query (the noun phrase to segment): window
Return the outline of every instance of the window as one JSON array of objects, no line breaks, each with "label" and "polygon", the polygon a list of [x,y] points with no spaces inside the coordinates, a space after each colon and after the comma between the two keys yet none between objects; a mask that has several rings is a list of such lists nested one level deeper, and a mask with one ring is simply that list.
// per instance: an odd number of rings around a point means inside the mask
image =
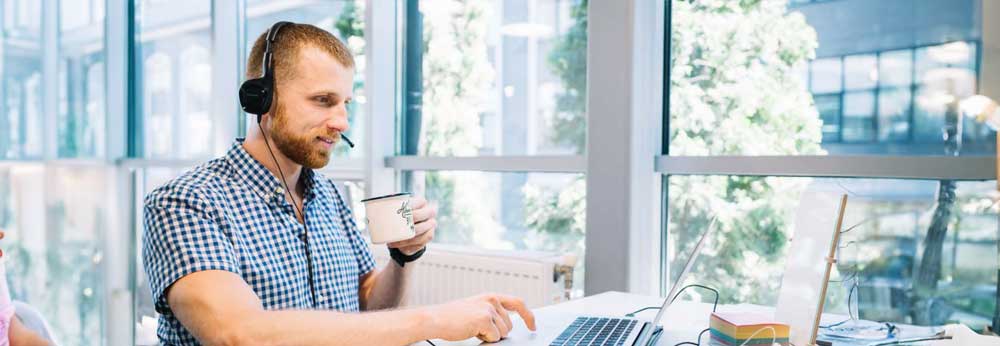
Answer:
[{"label": "window", "polygon": [[439,228],[434,239],[438,242],[503,250],[524,249],[551,251],[563,253],[582,253],[584,225],[582,196],[585,184],[584,176],[580,174],[532,173],[507,173],[464,171],[416,171],[409,174],[414,191],[424,190],[423,194],[429,199],[437,203]]},{"label": "window", "polygon": [[[670,77],[664,82],[669,94],[669,155],[659,157],[659,171],[664,174],[665,266],[676,272],[713,216],[720,218],[714,244],[703,252],[689,280],[720,288],[722,301],[775,305],[789,241],[796,230],[795,217],[816,207],[798,200],[804,193],[849,194],[845,227],[858,226],[844,233],[826,310],[879,321],[928,325],[958,322],[977,328],[992,322],[997,302],[997,261],[978,261],[974,258],[997,258],[998,227],[995,206],[991,201],[995,133],[958,112],[957,101],[978,92],[980,29],[976,21],[957,18],[979,18],[979,7],[946,7],[944,16],[915,16],[886,21],[868,14],[899,11],[940,12],[929,0],[897,5],[882,2],[796,1],[791,8],[758,4],[736,7],[724,3],[672,0],[670,8]],[[932,173],[933,167],[950,168]]]},{"label": "window", "polygon": [[[107,302],[105,240],[113,215],[106,205],[112,169],[102,161],[106,155],[105,44],[105,20],[103,11],[90,12],[92,1],[61,1],[47,2],[13,0],[0,2],[3,20],[0,44],[0,158],[5,161],[0,167],[0,227],[7,232],[2,248],[8,283],[13,299],[25,302],[41,311],[64,343],[96,346],[105,335],[104,308]],[[86,12],[85,16],[58,16],[80,10]],[[42,8],[54,10],[44,14]]]},{"label": "window", "polygon": [[[673,28],[700,33],[715,40],[711,45],[699,40],[699,36],[675,35],[675,60],[684,63],[692,59],[729,57],[762,58],[760,64],[746,70],[746,78],[734,78],[726,74],[711,74],[702,69],[675,69],[672,86],[678,99],[671,102],[671,127],[681,129],[670,138],[674,155],[814,155],[820,152],[806,148],[818,144],[826,155],[876,154],[881,155],[988,155],[995,152],[994,133],[983,125],[959,115],[956,102],[978,91],[980,29],[976,21],[959,19],[980,16],[975,8],[963,6],[946,7],[947,15],[933,18],[920,16],[871,25],[876,18],[858,14],[893,12],[875,3],[828,2],[818,3],[805,2],[771,16],[783,15],[785,28],[798,34],[785,37],[777,48],[755,52],[747,50],[740,42],[715,39],[711,29],[696,25],[680,28],[691,21],[683,20]],[[742,137],[729,135],[738,128],[774,133],[766,121],[778,119],[804,125],[795,145],[759,145],[777,149],[770,152],[749,152],[750,146],[739,143]],[[798,76],[805,88],[774,80],[769,84],[781,88],[779,94],[785,95],[780,105],[765,100],[770,93],[760,89],[764,80],[755,79],[753,74],[796,67],[806,65],[807,75]],[[745,23],[753,23],[755,16],[736,20],[737,14],[713,13],[709,5],[690,5],[674,9],[674,16],[712,16]],[[722,94],[716,99],[706,98],[692,109],[683,109],[691,99],[683,98],[688,92],[679,90],[690,86],[689,81],[699,81],[694,87]],[[705,133],[688,133],[701,127],[675,126],[696,118],[712,127],[719,126],[715,137]],[[899,11],[933,12],[943,10],[928,1],[914,4]],[[708,144],[708,153],[679,151],[689,143]],[[739,59],[726,62],[712,60],[715,68],[737,71]],[[818,111],[822,125],[819,138],[812,133],[813,126],[802,123],[816,121],[812,111]],[[945,140],[945,128],[963,121],[962,132]],[[948,140],[961,142],[961,147],[956,153],[948,153]],[[726,101],[741,97],[748,98],[746,106],[738,107]],[[697,109],[730,116],[723,118],[703,114]],[[941,31],[924,29],[913,32],[912,27],[941,27]],[[703,50],[686,49],[690,45],[696,45]],[[789,78],[796,77],[795,73],[782,73]],[[749,119],[749,127],[743,122],[734,119]],[[752,141],[760,140],[762,136],[753,136]]]},{"label": "window", "polygon": [[211,2],[198,1],[162,2],[143,0],[134,0],[136,8],[137,56],[131,61],[141,73],[140,99],[137,105],[142,116],[136,123],[142,127],[130,131],[140,131],[142,142],[132,144],[140,157],[160,159],[200,159],[214,156],[213,146],[215,119],[224,115],[211,115],[211,105],[212,65],[210,52],[212,48],[211,27]]},{"label": "window", "polygon": [[[3,116],[0,117],[0,150],[0,156],[7,158],[36,158],[42,156],[42,95],[41,54],[39,46],[19,48],[8,47],[13,39],[4,39],[4,46],[3,75],[2,80],[4,93],[2,101]],[[18,50],[23,51],[26,55],[17,57],[12,52]]]},{"label": "window", "polygon": [[0,227],[7,231],[4,248],[4,260],[12,298],[32,305],[42,313],[63,342],[81,345],[98,345],[105,327],[103,315],[104,306],[105,260],[103,245],[111,215],[106,203],[110,170],[99,165],[25,164],[0,167]]},{"label": "window", "polygon": [[[403,53],[403,112],[400,119],[399,150],[405,160],[390,161],[389,166],[402,173],[402,189],[414,191],[439,204],[439,224],[435,241],[491,249],[552,251],[558,254],[574,254],[583,257],[586,179],[582,167],[586,128],[586,106],[587,2],[578,0],[552,0],[518,3],[499,1],[462,2],[413,0],[405,2],[406,36]],[[575,280],[579,288],[584,280]]]},{"label": "window", "polygon": [[[585,144],[586,48],[586,1],[548,0],[516,5],[492,1],[444,6],[432,1],[410,1],[420,12],[407,20],[411,30],[422,29],[420,37],[426,47],[420,52],[406,55],[408,66],[406,89],[406,122],[410,136],[405,143],[407,153],[432,156],[562,155],[583,153]],[[470,15],[477,20],[461,20]]]},{"label": "window", "polygon": [[[841,240],[837,266],[833,275],[825,311],[846,314],[850,295],[852,316],[880,321],[934,325],[955,322],[976,326],[989,325],[994,310],[997,263],[982,258],[997,258],[997,221],[989,194],[996,185],[991,182],[957,182],[941,187],[937,181],[882,179],[832,179],[732,176],[670,176],[668,252],[674,254],[670,263],[673,273],[679,272],[691,250],[713,216],[719,216],[711,248],[704,250],[686,283],[703,283],[721,290],[721,301],[772,305],[776,304],[787,253],[797,227],[828,227],[832,230],[834,225],[795,225],[796,216],[818,207],[800,202],[800,196],[811,193],[849,196],[844,225],[845,232]],[[935,213],[942,204],[954,215],[946,228],[934,228]],[[934,271],[933,263],[940,263],[941,272],[933,282],[920,282],[918,278]],[[938,198],[941,189],[950,189],[956,197],[944,200]],[[922,284],[931,286],[932,292],[922,295],[914,290]],[[928,253],[936,253],[936,261],[925,262]],[[727,210],[727,213],[699,213],[705,210]],[[924,313],[931,306],[936,313],[928,315]],[[837,213],[835,208],[821,212]]]}]

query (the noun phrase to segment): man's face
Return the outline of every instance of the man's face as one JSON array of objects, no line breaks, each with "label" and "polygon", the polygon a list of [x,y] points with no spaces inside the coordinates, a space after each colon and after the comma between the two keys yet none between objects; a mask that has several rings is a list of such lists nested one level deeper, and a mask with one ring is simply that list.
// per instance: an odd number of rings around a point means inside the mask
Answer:
[{"label": "man's face", "polygon": [[340,140],[340,134],[349,128],[346,105],[353,101],[353,68],[345,68],[334,57],[319,49],[310,46],[300,49],[293,80],[278,81],[278,97],[269,132],[278,149],[289,159],[308,168],[317,169],[326,166],[329,160],[333,146]]}]

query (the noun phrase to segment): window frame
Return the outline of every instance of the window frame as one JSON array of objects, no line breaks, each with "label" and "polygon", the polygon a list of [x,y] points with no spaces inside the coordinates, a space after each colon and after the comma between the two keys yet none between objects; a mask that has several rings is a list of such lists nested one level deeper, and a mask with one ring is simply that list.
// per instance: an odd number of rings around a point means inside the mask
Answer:
[{"label": "window frame", "polygon": [[[664,124],[663,153],[655,158],[657,172],[663,178],[663,190],[659,207],[665,220],[659,232],[665,248],[668,231],[666,222],[669,199],[667,191],[668,179],[672,176],[766,176],[820,178],[852,178],[974,181],[986,181],[998,179],[999,169],[997,155],[943,156],[871,155],[837,155],[757,156],[669,156],[669,105],[670,81],[668,72],[663,76],[664,107],[662,115]],[[843,141],[844,119],[843,94],[848,91],[845,82],[845,56],[838,56],[841,62],[841,86],[839,92],[817,93],[827,95],[839,95],[840,103],[838,139],[831,144],[856,144],[896,143],[890,140],[884,141],[879,140],[878,122],[880,118],[878,102],[878,93],[891,87],[883,86],[881,77],[874,87],[857,90],[872,91],[876,98],[872,117],[875,122],[875,132],[873,141],[855,142]],[[977,89],[982,87],[983,81],[989,79],[989,70],[982,68],[984,40],[957,40],[972,44],[976,50]],[[920,82],[912,79],[909,84],[896,87],[911,90],[911,108],[907,115],[910,125],[907,144],[917,143],[913,119],[916,111],[912,105]],[[934,45],[926,44],[918,46],[890,49],[873,53],[876,57],[876,68],[881,68],[881,55],[885,52],[907,49],[911,50],[911,72],[916,70],[916,51],[920,48]],[[671,13],[668,5],[664,13],[668,24],[661,29],[668,34],[666,38],[668,47],[672,28],[669,24]],[[668,273],[670,259],[664,250],[659,265]],[[808,64],[808,79],[806,87],[811,93],[812,65],[811,60]],[[660,294],[666,294],[671,282],[667,279],[661,281]],[[822,1],[816,0],[790,4],[789,9]],[[664,55],[664,65],[669,67],[670,53],[668,48]],[[996,150],[1000,155],[1000,138]],[[848,54],[852,56],[862,54],[856,52]],[[983,30],[989,30],[984,24]]]}]

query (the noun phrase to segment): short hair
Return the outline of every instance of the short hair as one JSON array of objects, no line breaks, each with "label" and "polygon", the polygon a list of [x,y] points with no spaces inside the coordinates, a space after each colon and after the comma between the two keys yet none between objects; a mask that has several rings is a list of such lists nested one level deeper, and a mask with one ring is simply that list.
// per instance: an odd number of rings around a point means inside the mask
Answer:
[{"label": "short hair", "polygon": [[[272,66],[276,83],[294,78],[295,64],[300,50],[307,46],[312,46],[320,49],[331,55],[338,62],[346,68],[351,68],[355,66],[353,56],[343,42],[327,31],[309,24],[301,24],[291,23],[283,26],[278,32],[272,47]],[[262,64],[266,43],[267,29],[255,41],[248,58],[246,72],[246,79],[258,78],[262,76]]]}]

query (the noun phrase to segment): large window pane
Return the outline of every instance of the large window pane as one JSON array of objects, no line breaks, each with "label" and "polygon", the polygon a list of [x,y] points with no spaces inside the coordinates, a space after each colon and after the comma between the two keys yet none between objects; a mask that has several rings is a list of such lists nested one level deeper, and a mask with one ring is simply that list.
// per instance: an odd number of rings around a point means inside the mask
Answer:
[{"label": "large window pane", "polygon": [[[247,17],[245,50],[248,57],[255,40],[275,23],[279,21],[288,21],[314,25],[333,34],[346,44],[354,56],[355,62],[354,89],[354,103],[348,106],[348,116],[350,127],[346,134],[354,143],[364,143],[367,124],[367,120],[364,111],[367,100],[364,79],[366,66],[364,26],[365,0],[338,0],[302,2],[290,4],[286,1],[268,0],[250,0],[247,5]],[[358,157],[363,155],[363,150],[350,150],[347,146],[341,145],[334,148],[334,155]]]},{"label": "large window pane", "polygon": [[406,154],[445,156],[506,155],[550,155],[583,153],[585,146],[586,122],[585,118],[586,92],[587,2],[582,0],[492,1],[421,0],[415,2],[418,11],[411,11],[406,20],[409,37],[423,41],[421,49],[409,49],[406,53],[405,122],[407,126],[403,149]]},{"label": "large window pane", "polygon": [[[409,185],[417,194],[421,194],[438,206],[438,225],[435,242],[455,244],[502,250],[534,250],[576,255],[579,260],[576,268],[581,269],[584,250],[585,205],[585,176],[578,174],[535,173],[498,173],[463,171],[406,172]],[[575,280],[574,284],[582,284],[582,280]]]},{"label": "large window pane", "polygon": [[879,131],[878,140],[884,142],[896,141],[900,142],[907,141],[909,137],[910,122],[909,119],[911,98],[910,88],[899,88],[897,89],[885,89],[880,91],[878,101],[878,118],[879,122],[878,127]]},{"label": "large window pane", "polygon": [[879,55],[879,70],[878,74],[880,86],[902,86],[909,87],[913,82],[913,50],[908,49],[888,51]]},{"label": "large window pane", "polygon": [[858,55],[846,56],[844,59],[844,87],[848,90],[869,89],[875,87],[878,81],[878,76],[877,61],[875,56],[870,54]]},{"label": "large window pane", "polygon": [[841,98],[839,94],[831,95],[815,95],[814,100],[816,107],[822,121],[822,140],[825,142],[835,142],[840,141],[841,127]]},{"label": "large window pane", "polygon": [[874,139],[874,121],[875,101],[874,92],[849,92],[844,95],[844,109],[843,140],[846,142],[859,142],[870,141]]},{"label": "large window pane", "polygon": [[[104,53],[104,11],[91,11],[91,1],[56,1],[60,12],[57,39],[53,49],[42,44],[41,2],[12,0],[3,2],[4,27],[0,37],[0,77],[0,154],[0,158],[35,158],[43,155],[43,127],[55,127],[58,137],[47,139],[56,147],[55,154],[59,157],[99,157],[104,155],[105,144]],[[57,74],[54,85],[45,85],[42,65],[45,56],[55,56],[57,68],[50,72]],[[55,123],[46,125],[43,103],[47,92],[55,98]]]},{"label": "large window pane", "polygon": [[110,222],[110,210],[107,195],[110,170],[99,166],[51,166],[21,164],[0,168],[0,227],[7,231],[3,247],[8,282],[13,299],[23,301],[37,308],[49,323],[61,343],[73,345],[100,345],[106,327],[103,317],[106,306],[104,293],[105,271],[103,244]]},{"label": "large window pane", "polygon": [[825,59],[817,59],[811,64],[812,70],[810,87],[814,92],[821,93],[840,92],[842,89],[842,61],[838,58],[827,58]]},{"label": "large window pane", "polygon": [[[668,263],[676,274],[711,218],[719,217],[713,241],[702,253],[686,283],[702,283],[720,290],[722,302],[776,304],[787,252],[794,244],[795,218],[820,206],[799,203],[804,193],[850,195],[843,229],[855,228],[842,235],[837,264],[828,293],[826,311],[847,314],[847,302],[850,295],[853,316],[880,321],[930,325],[958,322],[977,329],[990,323],[996,302],[997,239],[998,235],[997,211],[989,196],[995,182],[953,182],[865,179],[827,179],[724,176],[671,176],[669,180],[668,213]],[[830,209],[821,212],[837,213],[836,206],[824,206]]]},{"label": "large window pane", "polygon": [[0,86],[0,158],[17,158],[40,157],[42,153],[42,101],[43,94],[42,77],[41,14],[41,2],[29,0],[3,1],[3,30],[0,34]]},{"label": "large window pane", "polygon": [[[103,1],[89,0],[60,0],[59,5],[60,10],[59,61],[58,71],[59,89],[58,123],[57,152],[58,157],[105,157],[107,118],[105,113],[104,36],[105,22],[103,8]],[[101,11],[93,10],[95,5],[100,5]]]},{"label": "large window pane", "polygon": [[137,18],[139,41],[138,53],[132,62],[141,73],[141,83],[138,103],[141,109],[141,129],[133,129],[141,132],[142,156],[152,158],[205,158],[213,155],[211,143],[215,132],[211,104],[212,67],[211,56],[212,45],[211,34],[211,2],[192,0],[173,1],[136,0]]},{"label": "large window pane", "polygon": [[[976,0],[946,5],[935,1],[888,2],[870,1],[804,1],[789,8],[771,1],[733,7],[729,1],[707,2],[672,0],[669,146],[671,155],[836,155],[859,154],[890,155],[993,155],[995,133],[973,120],[957,116],[957,102],[979,92],[981,32],[981,7]],[[945,138],[944,131],[962,121],[962,134]],[[961,151],[946,154],[947,143],[962,140]],[[911,13],[888,21],[877,13]],[[795,66],[806,63],[809,74],[804,77]],[[839,109],[834,109],[834,96],[840,94]],[[840,119],[837,127],[833,127],[832,119]]]}]

